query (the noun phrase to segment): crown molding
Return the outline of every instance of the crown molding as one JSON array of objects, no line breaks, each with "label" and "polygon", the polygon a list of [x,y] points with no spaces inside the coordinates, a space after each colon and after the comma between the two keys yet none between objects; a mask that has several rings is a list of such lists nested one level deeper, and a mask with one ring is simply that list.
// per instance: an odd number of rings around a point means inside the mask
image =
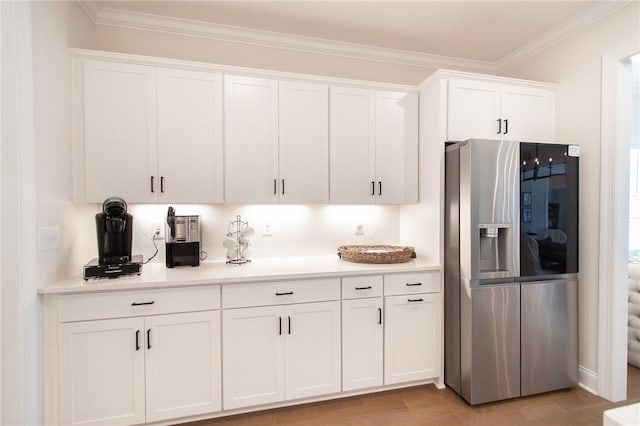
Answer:
[{"label": "crown molding", "polygon": [[601,1],[583,11],[549,31],[520,47],[499,60],[495,64],[494,70],[497,75],[516,65],[553,46],[563,40],[575,34],[581,30],[612,14],[618,10],[639,0],[617,0],[613,1]]},{"label": "crown molding", "polygon": [[79,5],[95,24],[107,26],[201,38],[326,55],[436,69],[451,69],[486,74],[498,74],[535,55],[622,8],[639,0],[603,0],[585,10],[539,37],[529,42],[495,62],[475,60],[396,49],[392,49],[360,44],[336,41],[206,22],[137,12],[100,6],[94,2],[86,0],[77,0]]},{"label": "crown molding", "polygon": [[377,81],[360,80],[328,76],[251,68],[231,65],[214,64],[184,60],[125,53],[92,50],[77,48],[69,48],[69,53],[72,59],[77,58],[124,63],[159,67],[208,72],[226,73],[245,76],[324,84],[338,86],[358,87],[368,89],[407,92],[416,93],[416,85],[401,84]]},{"label": "crown molding", "polygon": [[495,65],[491,62],[428,54],[411,51],[385,48],[275,32],[247,28],[150,14],[96,6],[89,1],[78,1],[81,7],[96,25],[100,25],[202,38],[320,54],[346,57],[350,58],[430,68],[452,68],[484,73],[493,73]]}]

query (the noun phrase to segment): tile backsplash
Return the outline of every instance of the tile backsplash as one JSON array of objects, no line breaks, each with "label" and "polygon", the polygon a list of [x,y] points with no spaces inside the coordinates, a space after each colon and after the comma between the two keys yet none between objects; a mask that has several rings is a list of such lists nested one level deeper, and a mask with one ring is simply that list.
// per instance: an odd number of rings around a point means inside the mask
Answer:
[{"label": "tile backsplash", "polygon": [[[173,205],[176,215],[200,215],[202,226],[202,250],[207,253],[207,260],[224,260],[226,251],[222,244],[231,222],[239,215],[255,229],[247,257],[253,259],[274,257],[334,255],[338,246],[344,244],[397,244],[399,239],[399,206],[364,205]],[[129,205],[129,212],[134,216],[133,254],[142,254],[146,261],[155,251],[152,240],[153,224],[162,223],[163,236],[168,205]],[[79,229],[76,247],[79,266],[97,255],[94,215],[102,208],[98,205],[79,206]],[[164,239],[155,241],[158,248],[158,255],[151,261],[165,263]],[[268,225],[271,236],[262,235]],[[359,228],[362,235],[355,235]]]}]

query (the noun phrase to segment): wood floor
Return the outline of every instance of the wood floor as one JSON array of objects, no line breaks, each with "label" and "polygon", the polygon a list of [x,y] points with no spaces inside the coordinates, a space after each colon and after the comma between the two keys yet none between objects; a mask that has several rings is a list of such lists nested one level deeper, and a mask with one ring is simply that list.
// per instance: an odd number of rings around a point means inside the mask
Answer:
[{"label": "wood floor", "polygon": [[608,409],[640,401],[640,369],[629,366],[628,377],[628,400],[614,404],[579,388],[554,392],[472,407],[468,405],[450,389],[438,390],[433,385],[429,385],[337,400],[302,405],[191,423],[188,426],[264,426],[287,425],[323,426],[327,425],[370,426],[477,425],[602,425],[602,412]]}]

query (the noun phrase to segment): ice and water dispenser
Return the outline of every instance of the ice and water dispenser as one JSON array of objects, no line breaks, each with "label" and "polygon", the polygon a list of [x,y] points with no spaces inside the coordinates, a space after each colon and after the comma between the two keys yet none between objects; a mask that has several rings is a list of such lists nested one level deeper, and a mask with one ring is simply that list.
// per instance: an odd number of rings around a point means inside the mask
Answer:
[{"label": "ice and water dispenser", "polygon": [[510,224],[480,224],[478,234],[479,247],[478,254],[478,270],[479,274],[492,273],[512,272],[510,254],[512,235],[512,228]]}]

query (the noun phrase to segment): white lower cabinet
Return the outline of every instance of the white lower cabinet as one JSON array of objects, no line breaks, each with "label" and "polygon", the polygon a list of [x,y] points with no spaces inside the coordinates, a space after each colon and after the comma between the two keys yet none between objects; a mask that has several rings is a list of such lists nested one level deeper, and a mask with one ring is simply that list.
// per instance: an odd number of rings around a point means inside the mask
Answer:
[{"label": "white lower cabinet", "polygon": [[223,392],[224,398],[223,405],[224,409],[228,409],[276,402],[284,399],[284,353],[282,329],[283,306],[269,306],[253,308],[231,309],[223,311],[223,375],[224,381]]},{"label": "white lower cabinet", "polygon": [[72,425],[122,425],[149,422],[216,411],[220,411],[220,311],[190,313],[63,323],[59,327],[60,423]]},{"label": "white lower cabinet", "polygon": [[220,343],[220,311],[215,311],[153,316],[145,319],[146,333],[145,337],[146,405],[146,418],[148,422],[217,411],[221,410]]},{"label": "white lower cabinet", "polygon": [[347,391],[377,386],[381,386],[383,382],[383,324],[382,297],[342,300],[342,343],[343,375],[342,379],[343,391]]},{"label": "white lower cabinet", "polygon": [[440,375],[440,335],[441,331],[440,298],[440,293],[426,293],[385,297],[385,353],[384,384],[388,385],[411,381],[429,379]]},{"label": "white lower cabinet", "polygon": [[340,301],[223,310],[223,345],[224,409],[230,409],[326,394],[340,391]]},{"label": "white lower cabinet", "polygon": [[144,318],[126,318],[95,321],[76,322],[61,324],[59,329],[60,383],[60,425],[111,425],[145,423],[145,392],[144,351],[141,333],[144,329]]}]

